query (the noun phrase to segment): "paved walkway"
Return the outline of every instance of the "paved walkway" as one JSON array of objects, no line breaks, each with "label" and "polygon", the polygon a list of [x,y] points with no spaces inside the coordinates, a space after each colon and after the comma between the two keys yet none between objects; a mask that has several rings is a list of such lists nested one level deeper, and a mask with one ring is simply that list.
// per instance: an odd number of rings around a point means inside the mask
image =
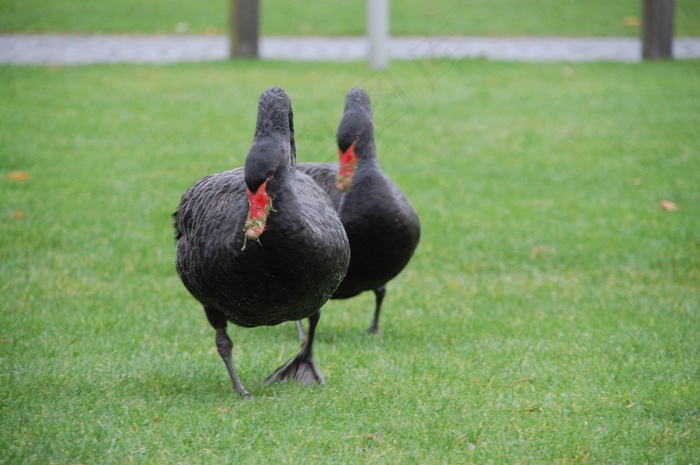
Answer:
[{"label": "paved walkway", "polygon": [[[195,61],[225,60],[228,54],[228,39],[224,36],[195,36],[177,35],[141,36],[123,35],[53,35],[0,35],[0,64],[30,64],[75,65],[93,63],[165,63]],[[436,37],[395,37],[390,39],[389,52],[390,58],[406,60],[428,58],[483,58],[514,61],[612,61],[633,62],[641,60],[641,41],[635,38],[520,38]],[[368,43],[364,37],[261,37],[259,50],[261,58],[301,61],[342,61],[365,60]],[[674,42],[674,56],[678,59],[700,59],[700,37],[688,38],[676,38]]]}]

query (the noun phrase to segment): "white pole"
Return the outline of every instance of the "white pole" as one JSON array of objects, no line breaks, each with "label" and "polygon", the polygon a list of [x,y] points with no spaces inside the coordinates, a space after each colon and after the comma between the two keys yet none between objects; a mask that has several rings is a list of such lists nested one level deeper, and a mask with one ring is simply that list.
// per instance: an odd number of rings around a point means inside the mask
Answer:
[{"label": "white pole", "polygon": [[388,64],[389,23],[389,0],[367,0],[367,33],[369,46],[368,53],[368,61],[371,68],[376,69],[382,69],[387,68]]}]

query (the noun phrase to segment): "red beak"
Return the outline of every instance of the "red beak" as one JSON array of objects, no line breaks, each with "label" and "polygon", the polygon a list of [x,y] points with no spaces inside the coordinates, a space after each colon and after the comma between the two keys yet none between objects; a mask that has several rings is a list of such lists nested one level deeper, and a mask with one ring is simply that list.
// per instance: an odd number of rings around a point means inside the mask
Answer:
[{"label": "red beak", "polygon": [[244,230],[247,237],[251,239],[258,239],[260,235],[264,232],[266,225],[266,221],[272,206],[270,197],[266,191],[266,180],[258,189],[254,195],[247,187],[247,193],[250,207],[247,219],[245,223]]},{"label": "red beak", "polygon": [[355,140],[345,152],[343,152],[339,149],[340,166],[335,185],[336,189],[342,192],[346,192],[351,187],[358,161],[358,159],[355,153],[355,147],[356,141]]}]

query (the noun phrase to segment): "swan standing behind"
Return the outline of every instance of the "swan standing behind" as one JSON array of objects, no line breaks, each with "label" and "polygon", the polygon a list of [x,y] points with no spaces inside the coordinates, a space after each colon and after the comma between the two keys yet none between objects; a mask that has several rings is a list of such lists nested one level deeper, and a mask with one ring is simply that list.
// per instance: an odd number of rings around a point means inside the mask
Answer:
[{"label": "swan standing behind", "polygon": [[[347,274],[332,298],[349,298],[369,289],[377,296],[374,316],[368,332],[379,333],[379,317],[388,282],[399,274],[409,262],[418,244],[420,236],[420,222],[417,214],[397,185],[381,171],[375,148],[373,118],[369,96],[363,89],[353,88],[346,96],[344,113],[337,131],[340,164],[304,163],[299,164],[299,170],[309,174],[330,196],[342,222],[350,241],[351,259]],[[300,335],[304,331],[298,324]]]}]

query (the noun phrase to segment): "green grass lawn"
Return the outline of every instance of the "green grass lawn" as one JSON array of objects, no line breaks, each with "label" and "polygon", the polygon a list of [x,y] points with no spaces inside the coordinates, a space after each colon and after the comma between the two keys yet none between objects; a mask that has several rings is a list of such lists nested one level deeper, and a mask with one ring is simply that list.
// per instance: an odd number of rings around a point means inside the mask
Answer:
[{"label": "green grass lawn", "polygon": [[[0,463],[630,463],[695,464],[700,453],[700,67],[698,61],[628,64],[538,64],[440,60],[429,62],[394,62],[388,72],[370,73],[364,64],[301,64],[270,62],[232,62],[159,66],[0,67]],[[325,305],[315,353],[328,385],[308,389],[293,383],[263,387],[262,380],[298,349],[295,326],[230,330],[238,372],[255,399],[244,402],[235,394],[214,345],[214,335],[198,303],[185,291],[174,270],[174,243],[170,217],[185,189],[203,175],[241,165],[252,140],[258,95],[271,84],[285,88],[293,101],[299,161],[329,161],[335,159],[334,135],[348,88],[363,85],[373,98],[378,149],[382,166],[402,187],[422,217],[423,239],[409,267],[388,288],[380,338],[365,335],[374,302],[370,294]],[[662,199],[676,204],[676,212],[660,209]]]},{"label": "green grass lawn", "polygon": [[[396,35],[473,35],[638,36],[642,2],[635,0],[446,0],[438,2],[422,0],[391,0],[391,32]],[[3,0],[0,4],[0,32],[47,32],[172,33],[178,30],[191,33],[225,33],[229,0],[203,2],[196,0],[96,0],[89,2],[82,0]],[[365,2],[356,0],[327,0],[314,3],[312,8],[308,2],[281,0],[261,0],[261,32],[266,35],[362,35],[365,30]],[[700,35],[700,3],[696,0],[676,0],[676,34],[681,35]]]}]

